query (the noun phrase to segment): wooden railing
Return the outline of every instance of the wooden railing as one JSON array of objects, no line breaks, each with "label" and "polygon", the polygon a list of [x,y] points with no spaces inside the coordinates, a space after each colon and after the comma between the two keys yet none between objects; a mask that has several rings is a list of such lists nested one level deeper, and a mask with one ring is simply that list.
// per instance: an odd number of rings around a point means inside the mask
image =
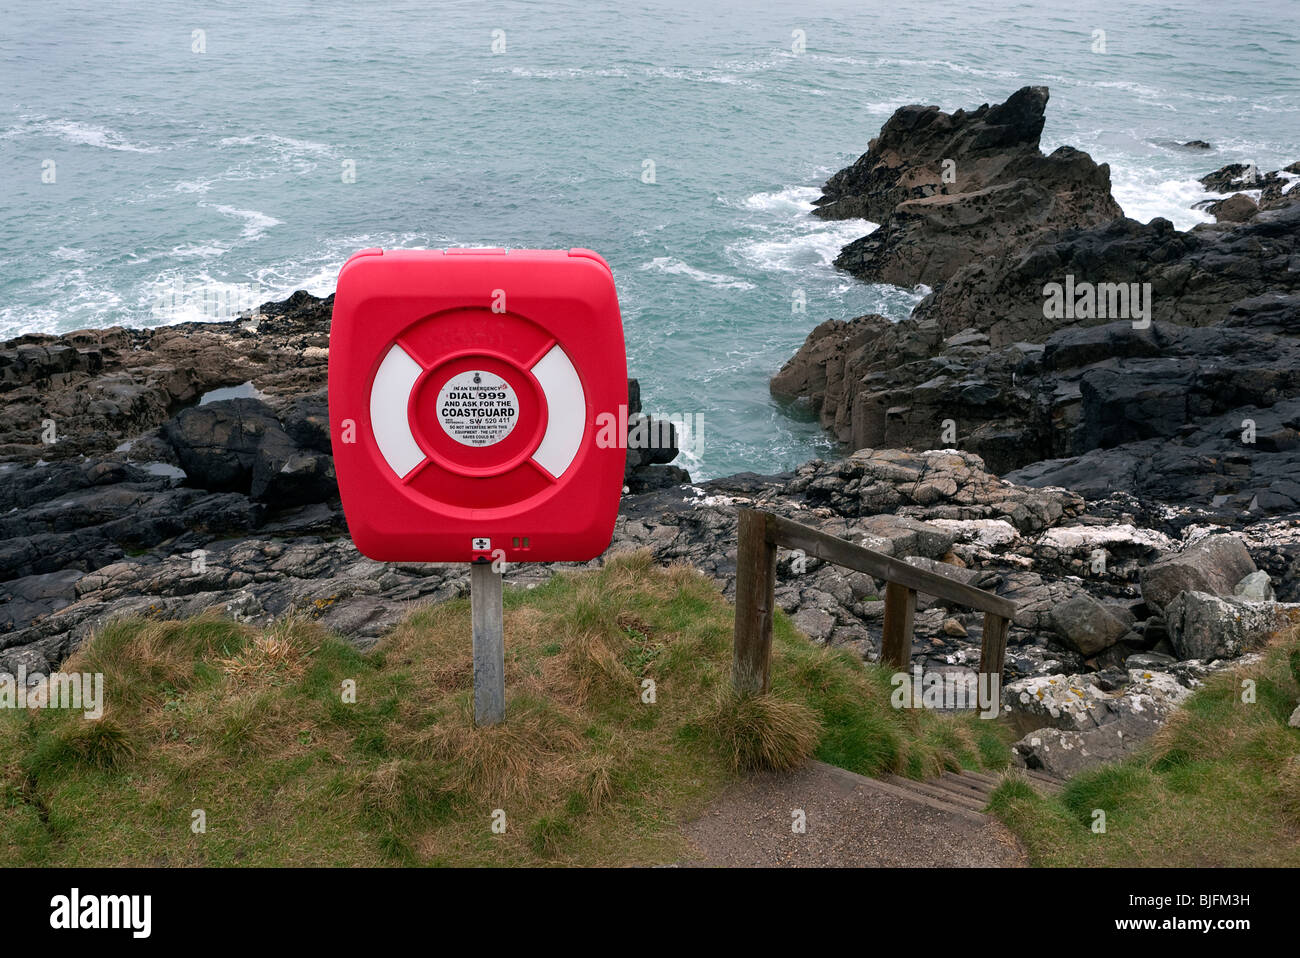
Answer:
[{"label": "wooden railing", "polygon": [[733,683],[741,691],[765,692],[769,690],[772,629],[774,613],[777,548],[800,549],[803,553],[886,581],[881,662],[905,670],[910,659],[917,592],[984,612],[980,673],[994,675],[999,683],[1004,662],[1008,626],[1017,612],[1015,603],[980,589],[767,512],[747,508],[739,512]]}]

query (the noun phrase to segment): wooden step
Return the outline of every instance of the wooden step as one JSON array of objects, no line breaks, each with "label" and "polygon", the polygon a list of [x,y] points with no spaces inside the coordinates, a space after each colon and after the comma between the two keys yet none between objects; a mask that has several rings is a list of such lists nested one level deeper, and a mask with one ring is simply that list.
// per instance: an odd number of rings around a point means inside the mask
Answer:
[{"label": "wooden step", "polygon": [[940,778],[926,780],[923,784],[929,787],[938,789],[963,800],[982,802],[981,796],[965,787]]},{"label": "wooden step", "polygon": [[941,801],[976,812],[981,812],[986,803],[980,799],[961,795],[927,782],[922,782],[891,775],[883,778],[886,782],[900,788],[907,788],[936,800]]},{"label": "wooden step", "polygon": [[911,787],[913,781],[904,779],[904,785],[895,785],[881,778],[872,778],[858,775],[829,765],[835,773],[881,793],[919,804],[981,824],[988,821],[987,815],[950,801],[929,796]]},{"label": "wooden step", "polygon": [[987,800],[986,794],[971,784],[963,782],[955,776],[949,777],[952,773],[946,773],[938,778],[927,780],[926,784],[935,787],[943,789],[965,798],[980,802],[982,807]]},{"label": "wooden step", "polygon": [[946,772],[941,776],[942,780],[964,788],[983,798],[987,799],[988,795],[993,791],[994,784],[973,778],[964,772],[958,773]]}]

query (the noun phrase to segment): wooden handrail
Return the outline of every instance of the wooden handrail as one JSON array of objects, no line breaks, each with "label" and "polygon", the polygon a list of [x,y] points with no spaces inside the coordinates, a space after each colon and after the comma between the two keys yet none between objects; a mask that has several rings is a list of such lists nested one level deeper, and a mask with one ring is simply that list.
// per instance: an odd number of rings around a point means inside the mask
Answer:
[{"label": "wooden handrail", "polygon": [[980,673],[994,675],[1000,681],[1004,662],[1007,630],[1018,609],[1010,600],[779,516],[758,510],[744,509],[739,512],[733,683],[738,689],[765,693],[770,685],[770,652],[774,609],[776,555],[778,547],[798,549],[809,555],[886,581],[881,662],[905,669],[910,659],[917,592],[985,612]]},{"label": "wooden handrail", "polygon": [[801,549],[808,555],[904,586],[920,593],[1006,618],[1014,618],[1016,605],[1009,600],[935,572],[912,565],[891,556],[828,534],[776,515],[765,513],[767,540],[775,545],[793,549]]}]

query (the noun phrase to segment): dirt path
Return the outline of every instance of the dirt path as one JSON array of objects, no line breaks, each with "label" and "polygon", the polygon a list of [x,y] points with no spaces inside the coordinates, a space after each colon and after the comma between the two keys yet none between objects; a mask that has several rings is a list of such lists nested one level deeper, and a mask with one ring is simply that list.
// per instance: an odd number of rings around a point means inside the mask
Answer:
[{"label": "dirt path", "polygon": [[[1027,858],[1016,839],[999,823],[982,814],[815,761],[790,774],[763,773],[727,789],[698,820],[683,827],[694,853],[682,864],[699,867],[960,867],[983,866],[1024,867]],[[800,835],[792,830],[795,809],[803,810],[807,830]]]}]

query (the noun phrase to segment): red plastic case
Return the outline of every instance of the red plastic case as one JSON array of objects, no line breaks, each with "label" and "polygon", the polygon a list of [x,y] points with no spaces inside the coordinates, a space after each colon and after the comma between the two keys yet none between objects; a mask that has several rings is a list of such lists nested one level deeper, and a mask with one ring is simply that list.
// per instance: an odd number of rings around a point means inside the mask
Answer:
[{"label": "red plastic case", "polygon": [[332,318],[328,386],[332,441],[338,482],[349,529],[360,552],[381,561],[584,561],[603,553],[611,539],[622,486],[626,447],[605,413],[618,425],[627,394],[625,347],[616,290],[609,265],[594,251],[467,249],[386,251],[371,248],[354,254],[340,271]]}]

